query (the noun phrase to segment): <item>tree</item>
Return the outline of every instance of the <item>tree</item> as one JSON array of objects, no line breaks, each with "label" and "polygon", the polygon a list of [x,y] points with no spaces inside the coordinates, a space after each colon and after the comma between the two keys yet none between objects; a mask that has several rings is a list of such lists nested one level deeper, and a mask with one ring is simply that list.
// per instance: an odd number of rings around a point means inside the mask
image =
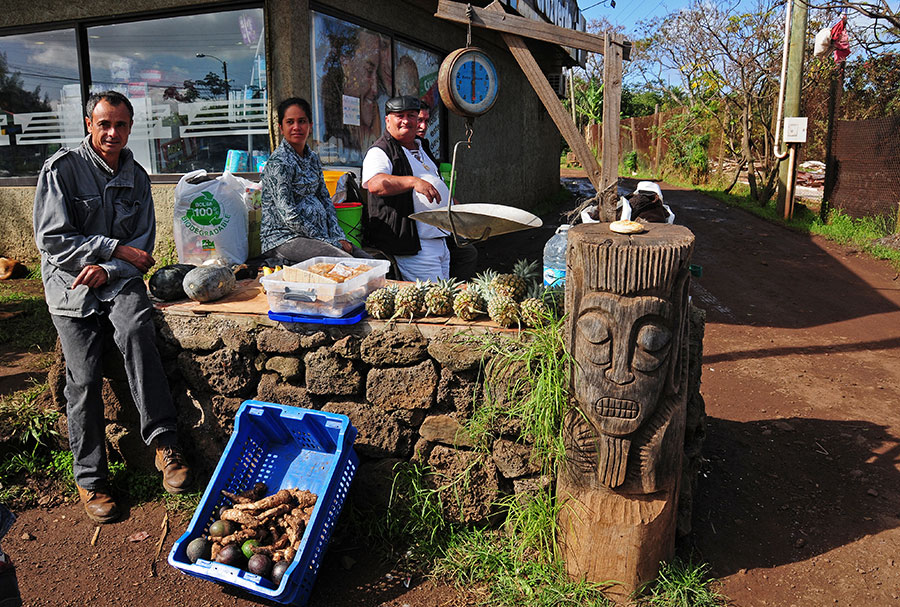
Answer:
[{"label": "tree", "polygon": [[[690,5],[674,14],[642,24],[643,34],[635,66],[647,83],[660,82],[673,76],[679,80],[692,118],[696,121],[701,118],[718,124],[718,128],[731,135],[727,138],[730,149],[740,152],[739,172],[746,165],[751,196],[761,204],[765,204],[774,192],[777,164],[772,153],[772,128],[781,54],[783,5],[779,0],[756,0],[753,6],[733,0],[729,3],[715,4],[700,0],[692,0]],[[735,142],[736,125],[740,129],[740,143]]]},{"label": "tree", "polygon": [[32,91],[26,90],[20,72],[14,72],[10,73],[6,53],[0,53],[0,110],[12,113],[22,113],[52,111],[47,95],[42,98],[40,85]]},{"label": "tree", "polygon": [[892,9],[887,0],[862,1],[830,2],[826,0],[821,2],[809,2],[810,8],[837,12],[847,11],[851,24],[849,31],[853,44],[861,47],[869,54],[880,52],[888,48],[900,46],[900,10]]},{"label": "tree", "polygon": [[163,99],[173,99],[180,102],[192,102],[198,99],[211,100],[224,96],[227,90],[225,80],[217,74],[209,72],[202,80],[185,80],[183,83],[183,88],[181,92],[175,86],[171,86],[165,89],[163,93]]}]

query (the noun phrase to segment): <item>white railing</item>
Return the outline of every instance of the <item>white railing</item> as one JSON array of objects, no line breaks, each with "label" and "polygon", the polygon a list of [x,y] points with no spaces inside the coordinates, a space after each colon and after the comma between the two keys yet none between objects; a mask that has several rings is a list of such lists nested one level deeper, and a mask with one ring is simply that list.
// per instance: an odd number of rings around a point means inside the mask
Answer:
[{"label": "white railing", "polygon": [[[57,144],[77,144],[84,136],[80,105],[69,104],[61,106],[57,111],[14,114],[12,124],[20,126],[21,131],[15,136],[17,145]],[[0,141],[0,145],[9,145],[9,136]]]},{"label": "white railing", "polygon": [[[206,101],[172,104],[150,104],[135,100],[135,123],[130,137],[135,140],[168,140],[172,135],[172,127],[164,123],[178,113],[179,122],[186,120],[179,128],[181,137],[208,137],[238,135],[268,135],[267,99],[233,100],[227,101]],[[13,116],[12,124],[20,126],[21,132],[16,135],[16,145],[58,144],[63,145],[77,144],[84,138],[82,111],[80,105],[66,104],[51,112],[20,113]],[[9,145],[9,136],[0,136],[0,146]],[[7,115],[0,115],[0,125],[8,125]]]},{"label": "white railing", "polygon": [[187,117],[187,124],[180,128],[182,137],[199,137],[223,135],[268,135],[267,99],[253,99],[251,100],[208,101],[179,104],[179,114]]}]

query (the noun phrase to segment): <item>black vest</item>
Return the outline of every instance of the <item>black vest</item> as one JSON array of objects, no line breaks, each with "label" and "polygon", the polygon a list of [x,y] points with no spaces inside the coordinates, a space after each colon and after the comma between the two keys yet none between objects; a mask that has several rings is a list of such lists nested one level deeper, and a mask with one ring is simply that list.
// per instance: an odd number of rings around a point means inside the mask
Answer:
[{"label": "black vest", "polygon": [[[368,191],[368,224],[366,230],[367,240],[375,247],[385,252],[397,255],[414,255],[421,249],[415,220],[408,218],[414,212],[413,189],[393,196],[380,197]],[[392,165],[392,176],[412,176],[412,171],[402,146],[386,131],[373,145],[386,153]]]}]

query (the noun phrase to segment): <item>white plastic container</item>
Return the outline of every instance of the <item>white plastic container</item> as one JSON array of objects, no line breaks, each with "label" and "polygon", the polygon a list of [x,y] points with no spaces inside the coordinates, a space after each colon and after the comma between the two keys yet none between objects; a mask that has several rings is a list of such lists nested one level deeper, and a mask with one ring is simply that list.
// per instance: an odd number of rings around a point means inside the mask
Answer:
[{"label": "white plastic container", "polygon": [[310,283],[285,281],[283,277],[284,269],[263,277],[260,280],[266,291],[270,310],[274,312],[289,313],[336,318],[342,317],[363,305],[368,295],[385,284],[385,278],[391,263],[386,260],[328,257],[316,257],[291,266],[305,270],[318,263],[341,263],[354,267],[365,264],[372,269],[341,283]]},{"label": "white plastic container", "polygon": [[567,233],[571,226],[567,224],[561,224],[553,236],[549,239],[544,248],[543,255],[543,281],[545,286],[563,286],[565,282],[566,267]]}]

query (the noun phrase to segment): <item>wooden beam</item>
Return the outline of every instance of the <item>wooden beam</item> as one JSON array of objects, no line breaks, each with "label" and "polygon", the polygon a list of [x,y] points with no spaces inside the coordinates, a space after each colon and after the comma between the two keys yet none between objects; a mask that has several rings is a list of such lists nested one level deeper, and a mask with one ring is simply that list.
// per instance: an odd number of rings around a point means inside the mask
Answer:
[{"label": "wooden beam", "polygon": [[[602,37],[506,13],[498,3],[494,2],[486,8],[472,7],[472,26],[543,41],[566,47],[572,47],[602,54],[604,50],[604,38]],[[467,13],[467,5],[450,0],[439,0],[436,17],[450,21],[466,24],[470,22]],[[497,11],[492,7],[496,6],[501,9]]]},{"label": "wooden beam", "polygon": [[600,187],[595,188],[600,196],[599,213],[601,222],[615,221],[616,204],[618,199],[617,189],[619,145],[620,111],[623,71],[623,36],[608,31],[605,40],[605,53],[603,71],[603,106],[601,168]]},{"label": "wooden beam", "polygon": [[504,40],[562,135],[574,153],[578,161],[584,168],[589,179],[597,192],[601,192],[601,171],[596,159],[576,126],[553,90],[522,38],[513,34],[500,33]]}]

